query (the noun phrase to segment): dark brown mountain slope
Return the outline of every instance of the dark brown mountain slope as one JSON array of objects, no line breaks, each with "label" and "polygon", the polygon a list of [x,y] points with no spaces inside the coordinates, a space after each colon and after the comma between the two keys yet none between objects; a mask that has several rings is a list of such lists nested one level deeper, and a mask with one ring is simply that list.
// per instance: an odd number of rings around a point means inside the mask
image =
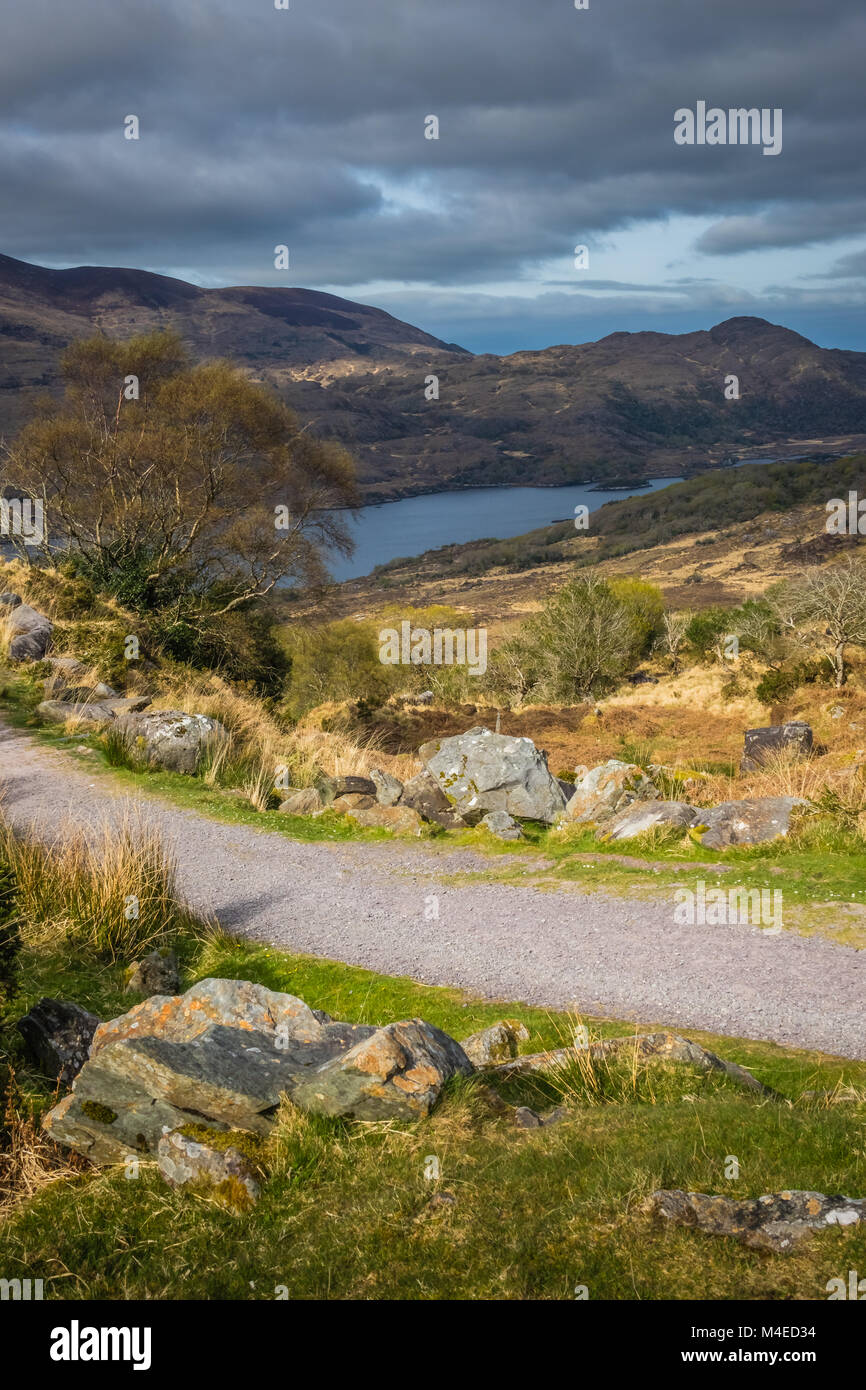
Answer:
[{"label": "dark brown mountain slope", "polygon": [[[321,432],[344,440],[359,460],[363,493],[370,500],[455,487],[624,480],[692,472],[733,453],[746,454],[769,448],[783,456],[823,446],[837,452],[866,442],[866,353],[821,349],[797,333],[757,318],[733,318],[708,331],[682,335],[613,333],[599,342],[500,356],[475,356],[371,307],[310,290],[245,287],[206,289],[145,271],[96,267],[53,271],[0,256],[0,433],[14,432],[37,389],[58,389],[58,356],[67,342],[98,330],[119,338],[159,326],[176,326],[198,357],[226,355],[275,388]],[[728,375],[739,377],[741,399],[726,401],[723,386]],[[433,373],[440,379],[440,399],[425,400],[425,379]]]}]

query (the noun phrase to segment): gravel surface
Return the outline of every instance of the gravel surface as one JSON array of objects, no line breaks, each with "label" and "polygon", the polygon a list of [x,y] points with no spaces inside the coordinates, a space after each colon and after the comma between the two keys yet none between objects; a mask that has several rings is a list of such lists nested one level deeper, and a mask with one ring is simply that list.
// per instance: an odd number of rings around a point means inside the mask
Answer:
[{"label": "gravel surface", "polygon": [[[352,844],[297,843],[275,833],[216,822],[148,795],[132,799],[104,776],[90,778],[80,763],[0,725],[0,773],[5,811],[19,828],[33,826],[44,839],[70,823],[91,824],[118,818],[133,804],[146,822],[158,828],[177,859],[180,885],[187,900],[241,936],[433,984],[459,986],[480,995],[678,1028],[694,1028],[817,1049],[852,1058],[866,1058],[866,953],[828,941],[744,926],[687,927],[674,924],[674,899],[646,901],[566,886],[560,891],[490,883],[444,884],[440,875],[478,871],[487,861],[469,850],[435,853],[407,842]],[[425,918],[435,899],[439,919]]]}]

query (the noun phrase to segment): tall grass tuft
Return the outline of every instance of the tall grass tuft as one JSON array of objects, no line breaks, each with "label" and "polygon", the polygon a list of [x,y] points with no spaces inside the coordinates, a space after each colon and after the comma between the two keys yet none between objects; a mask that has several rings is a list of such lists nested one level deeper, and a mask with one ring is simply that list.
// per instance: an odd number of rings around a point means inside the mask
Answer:
[{"label": "tall grass tuft", "polygon": [[178,897],[174,860],[167,852],[158,833],[129,811],[120,823],[89,831],[73,826],[61,831],[55,843],[48,845],[32,837],[18,837],[7,823],[0,824],[0,859],[6,854],[15,872],[17,901],[23,939],[31,945],[60,934],[70,945],[82,947],[111,962],[127,960],[170,939],[180,931],[199,925]]}]

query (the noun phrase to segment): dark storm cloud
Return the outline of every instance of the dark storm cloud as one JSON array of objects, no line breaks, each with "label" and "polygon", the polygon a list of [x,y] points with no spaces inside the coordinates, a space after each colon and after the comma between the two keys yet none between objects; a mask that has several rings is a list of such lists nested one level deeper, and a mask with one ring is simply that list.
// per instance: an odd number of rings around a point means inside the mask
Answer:
[{"label": "dark storm cloud", "polygon": [[[188,266],[209,282],[274,281],[273,246],[291,245],[293,283],[348,285],[384,280],[448,287],[525,279],[575,246],[645,220],[681,213],[713,218],[697,249],[717,259],[745,249],[814,244],[863,231],[860,154],[866,143],[862,74],[866,21],[862,0],[735,0],[713,7],[690,0],[592,0],[588,11],[576,11],[570,0],[291,0],[291,10],[276,11],[271,0],[91,0],[33,0],[6,13],[0,67],[0,250],[55,264],[94,260],[173,270]],[[783,108],[784,152],[768,159],[755,147],[677,147],[673,140],[673,110],[702,99],[711,105]],[[141,140],[124,141],[121,124],[128,113],[141,118]],[[425,115],[441,119],[440,140],[423,139]]]}]

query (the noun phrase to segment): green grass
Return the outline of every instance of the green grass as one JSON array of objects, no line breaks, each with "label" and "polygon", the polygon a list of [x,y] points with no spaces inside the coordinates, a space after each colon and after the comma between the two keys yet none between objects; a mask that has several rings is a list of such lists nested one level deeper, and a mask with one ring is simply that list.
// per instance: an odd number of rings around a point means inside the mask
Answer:
[{"label": "green grass", "polygon": [[[148,1162],[132,1177],[124,1170],[89,1171],[49,1183],[0,1223],[0,1269],[5,1277],[42,1278],[47,1298],[273,1299],[281,1289],[301,1299],[565,1299],[584,1283],[594,1299],[782,1299],[823,1297],[827,1280],[866,1262],[866,1235],[839,1231],[824,1233],[792,1256],[768,1258],[724,1240],[655,1227],[640,1210],[642,1200],[658,1187],[682,1187],[744,1197],[795,1186],[860,1196],[864,1187],[863,1104],[802,1103],[802,1092],[850,1085],[866,1092],[866,1065],[749,1041],[689,1032],[689,1036],[749,1068],[790,1101],[767,1101],[742,1091],[726,1078],[680,1065],[655,1063],[636,1072],[618,1059],[587,1074],[577,1070],[500,1085],[504,1099],[545,1109],[565,1098],[570,1116],[552,1129],[520,1131],[494,1109],[481,1078],[451,1083],[433,1117],[416,1124],[359,1124],[306,1116],[286,1105],[260,1154],[269,1174],[259,1202],[249,1214],[233,1215],[203,1193],[173,1193]],[[460,1038],[504,1016],[518,1018],[530,1029],[525,1052],[561,1045],[573,1036],[575,1017],[471,996],[195,929],[179,914],[171,941],[181,961],[184,988],[206,976],[248,979],[295,994],[341,1019],[381,1023],[420,1015]],[[101,960],[88,950],[24,930],[19,996],[6,1008],[0,1048],[14,1068],[26,1110],[37,1115],[53,1102],[46,1083],[25,1063],[13,1021],[43,994],[73,999],[105,1018],[125,1011],[138,997],[124,993],[124,963]],[[634,1025],[586,1020],[593,1037],[629,1033]],[[723,1176],[729,1154],[740,1161],[736,1182]],[[439,1180],[424,1178],[429,1156],[439,1159]],[[440,1191],[456,1200],[430,1205]]]}]

